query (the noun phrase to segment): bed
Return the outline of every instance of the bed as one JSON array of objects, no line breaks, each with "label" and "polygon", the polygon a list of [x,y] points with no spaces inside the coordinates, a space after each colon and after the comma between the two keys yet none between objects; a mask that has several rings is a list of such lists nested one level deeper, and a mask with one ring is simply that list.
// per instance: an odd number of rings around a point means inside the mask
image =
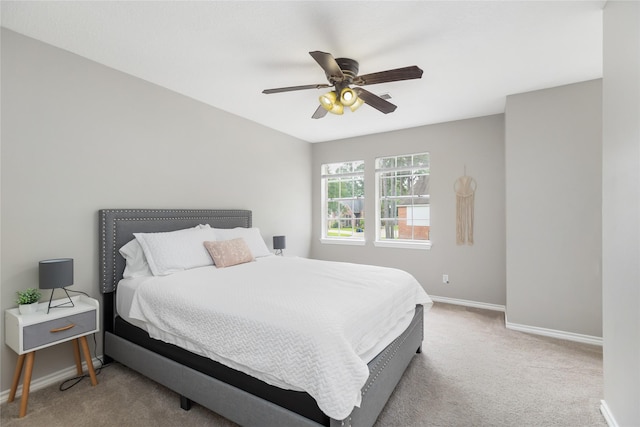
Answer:
[{"label": "bed", "polygon": [[[182,341],[197,341],[198,333],[190,337],[188,328],[176,333],[177,342],[158,338],[158,332],[149,326],[143,327],[135,322],[144,317],[145,304],[132,303],[124,310],[122,301],[131,282],[135,282],[137,292],[167,283],[167,289],[171,289],[187,276],[218,275],[223,269],[205,266],[156,278],[145,278],[139,283],[122,277],[127,265],[119,250],[134,239],[134,233],[159,233],[202,227],[231,231],[240,228],[252,230],[252,213],[248,210],[106,209],[99,211],[100,290],[103,295],[104,333],[104,354],[107,359],[117,361],[169,388],[179,394],[181,407],[187,410],[195,402],[243,426],[372,426],[414,355],[420,352],[423,338],[423,304],[416,304],[400,329],[389,330],[384,339],[390,343],[383,348],[367,347],[368,354],[363,385],[358,392],[358,402],[345,413],[332,408],[330,393],[328,404],[313,391],[288,386],[289,378],[283,385],[267,374],[262,376],[241,364],[233,365],[234,361],[209,356],[205,348],[184,346]],[[312,272],[317,263],[310,260],[285,259],[272,255],[238,266],[224,269],[225,274],[241,272],[266,276],[264,272],[296,268]],[[342,364],[331,359],[323,364],[332,366],[338,374],[311,380],[320,383],[339,381],[333,386],[339,388],[344,375],[341,371]],[[331,345],[314,347],[314,352],[306,355],[303,363],[313,363],[316,349],[319,354],[325,346],[332,350],[326,353],[341,353]],[[224,332],[225,319],[211,330]],[[247,304],[249,313],[260,311],[260,306]],[[295,339],[285,342],[286,346],[303,340],[296,334]],[[352,319],[345,315],[345,324],[357,324]],[[365,270],[358,271],[357,276],[370,274],[364,266]],[[338,405],[343,399],[337,397],[332,400]],[[238,284],[252,281],[244,277]],[[426,296],[425,305],[430,306],[430,300]],[[243,354],[254,354],[258,351],[250,351]],[[284,372],[293,371],[290,365]],[[334,314],[346,311],[340,308]],[[332,417],[326,413],[342,415]],[[283,355],[291,352],[283,349]]]}]

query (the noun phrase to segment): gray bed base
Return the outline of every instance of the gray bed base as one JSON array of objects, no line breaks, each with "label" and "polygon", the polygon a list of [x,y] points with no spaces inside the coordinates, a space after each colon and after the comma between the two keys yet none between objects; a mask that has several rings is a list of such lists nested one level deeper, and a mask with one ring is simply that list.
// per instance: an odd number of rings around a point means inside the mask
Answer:
[{"label": "gray bed base", "polygon": [[[188,407],[187,400],[193,401],[243,426],[267,427],[298,426],[319,426],[321,425],[298,414],[155,353],[114,334],[115,300],[113,296],[124,269],[124,261],[118,252],[119,248],[133,238],[133,232],[169,231],[207,223],[216,228],[251,227],[251,210],[188,210],[110,209],[99,211],[100,269],[101,291],[104,295],[104,354],[180,394],[182,408]],[[362,404],[344,420],[330,420],[330,426],[372,427],[416,352],[420,352],[423,338],[423,306],[417,306],[415,315],[409,327],[392,343],[369,363],[370,376],[363,390]]]}]

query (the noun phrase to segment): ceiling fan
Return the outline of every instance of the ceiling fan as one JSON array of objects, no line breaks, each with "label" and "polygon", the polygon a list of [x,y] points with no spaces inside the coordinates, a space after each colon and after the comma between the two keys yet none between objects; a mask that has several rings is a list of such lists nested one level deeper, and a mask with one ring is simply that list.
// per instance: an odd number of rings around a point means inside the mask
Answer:
[{"label": "ceiling fan", "polygon": [[269,89],[265,89],[262,93],[269,94],[291,91],[334,87],[334,89],[320,96],[320,105],[311,118],[318,119],[323,117],[329,112],[339,115],[343,113],[345,105],[354,111],[365,103],[385,114],[395,111],[397,106],[374,94],[360,87],[351,88],[350,85],[362,86],[403,80],[420,79],[424,71],[416,66],[411,66],[358,76],[359,63],[351,58],[335,58],[329,53],[318,51],[308,52],[324,70],[329,84],[325,83]]}]

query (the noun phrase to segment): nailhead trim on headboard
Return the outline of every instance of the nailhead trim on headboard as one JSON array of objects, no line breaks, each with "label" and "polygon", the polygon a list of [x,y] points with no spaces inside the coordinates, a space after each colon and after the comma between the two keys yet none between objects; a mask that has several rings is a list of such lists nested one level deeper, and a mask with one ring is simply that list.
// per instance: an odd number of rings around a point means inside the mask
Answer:
[{"label": "nailhead trim on headboard", "polygon": [[183,228],[192,227],[199,224],[207,224],[217,228],[252,227],[252,212],[248,210],[239,210],[173,209],[105,209],[99,211],[99,272],[100,289],[102,293],[109,293],[115,291],[124,269],[124,260],[118,252],[119,248],[132,239],[132,232],[150,232],[171,231]]}]

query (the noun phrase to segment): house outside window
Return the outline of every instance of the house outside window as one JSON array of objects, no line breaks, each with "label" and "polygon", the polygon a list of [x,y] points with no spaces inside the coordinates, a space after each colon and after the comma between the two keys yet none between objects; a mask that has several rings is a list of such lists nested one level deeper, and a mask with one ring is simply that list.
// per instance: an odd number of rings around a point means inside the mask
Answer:
[{"label": "house outside window", "polygon": [[326,164],[322,165],[321,173],[323,222],[322,229],[322,242],[327,243],[364,244],[365,217],[364,212],[365,193],[364,184],[364,160]]},{"label": "house outside window", "polygon": [[405,247],[427,249],[431,248],[430,235],[430,204],[429,187],[430,165],[429,152],[376,158],[376,246]]}]

